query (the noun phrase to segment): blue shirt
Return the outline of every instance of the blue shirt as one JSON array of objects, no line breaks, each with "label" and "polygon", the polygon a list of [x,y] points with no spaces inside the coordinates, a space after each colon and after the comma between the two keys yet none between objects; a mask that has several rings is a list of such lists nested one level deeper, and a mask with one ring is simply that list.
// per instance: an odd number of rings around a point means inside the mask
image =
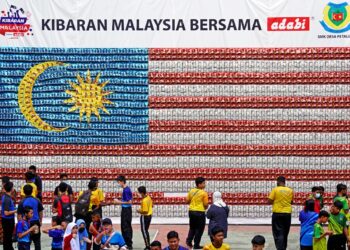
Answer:
[{"label": "blue shirt", "polygon": [[299,215],[299,219],[301,223],[300,236],[300,245],[303,246],[312,246],[313,244],[314,225],[316,222],[318,218],[318,214],[316,212],[312,212],[310,211],[306,212],[303,210],[302,210]]},{"label": "blue shirt", "polygon": [[[121,234],[117,232],[114,232],[114,234],[109,242],[110,245],[119,245],[117,246],[122,247],[126,245],[126,244]],[[102,244],[105,244],[107,240],[108,240],[110,236],[104,235],[103,234],[101,241]]]},{"label": "blue shirt", "polygon": [[[132,200],[132,192],[130,188],[130,186],[129,188],[128,186],[124,188],[122,193],[122,197],[121,201],[123,202],[127,202]],[[131,207],[131,204],[122,204],[122,207]]]},{"label": "blue shirt", "polygon": [[[190,249],[180,246],[179,245],[178,250],[188,250]],[[170,250],[169,246],[163,249],[164,250]]]},{"label": "blue shirt", "polygon": [[60,229],[52,229],[51,231],[50,229],[48,233],[49,237],[52,237],[52,242],[51,247],[57,249],[61,249],[62,247],[64,232],[64,230]]},{"label": "blue shirt", "polygon": [[26,196],[19,204],[18,209],[18,213],[24,215],[24,207],[28,206],[32,208],[33,210],[33,216],[30,220],[30,222],[35,221],[39,221],[40,217],[39,218],[39,213],[44,210],[44,209],[41,203],[38,199],[31,196]]},{"label": "blue shirt", "polygon": [[30,233],[26,235],[21,238],[19,238],[19,233],[23,233],[29,230],[30,226],[28,222],[29,221],[24,220],[20,220],[17,224],[16,228],[16,232],[18,240],[18,242],[30,243]]},{"label": "blue shirt", "polygon": [[14,218],[14,214],[7,216],[6,217],[4,211],[14,211],[15,209],[14,203],[12,199],[9,195],[5,193],[2,197],[1,202],[2,200],[1,209],[1,214],[2,218],[7,219],[12,219]]}]

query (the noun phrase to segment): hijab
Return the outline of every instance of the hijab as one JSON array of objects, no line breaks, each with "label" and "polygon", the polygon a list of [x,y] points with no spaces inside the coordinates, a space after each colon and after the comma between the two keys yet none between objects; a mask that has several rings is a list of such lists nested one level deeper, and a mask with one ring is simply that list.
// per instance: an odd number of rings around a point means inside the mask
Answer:
[{"label": "hijab", "polygon": [[[85,241],[83,239],[84,237],[88,238],[88,234],[86,228],[86,224],[84,220],[82,219],[80,219],[76,221],[76,223],[78,227],[78,233],[80,245],[80,249],[86,249],[86,245],[87,245]],[[81,224],[84,224],[85,226],[84,231],[82,232],[79,231],[79,226],[80,228]]]},{"label": "hijab", "polygon": [[[70,242],[70,244],[71,250],[80,250],[79,242],[79,238],[77,234],[76,238],[72,238]],[[64,238],[65,238],[73,233],[72,232],[73,227],[77,226],[77,224],[73,222],[72,222],[68,224],[64,234]],[[64,248],[64,242],[63,240],[63,244],[62,248]]]},{"label": "hijab", "polygon": [[226,203],[222,200],[222,194],[219,192],[217,191],[213,193],[213,204],[219,207],[226,207]]}]

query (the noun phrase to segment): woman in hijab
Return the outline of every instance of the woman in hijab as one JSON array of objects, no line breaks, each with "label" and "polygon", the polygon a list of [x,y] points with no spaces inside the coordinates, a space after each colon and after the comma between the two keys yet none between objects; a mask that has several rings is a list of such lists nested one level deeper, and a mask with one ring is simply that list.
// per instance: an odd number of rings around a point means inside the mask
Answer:
[{"label": "woman in hijab", "polygon": [[88,234],[86,228],[85,221],[81,219],[80,219],[76,221],[76,223],[78,227],[78,234],[79,238],[80,250],[86,250],[87,248],[87,243],[91,244],[93,242],[88,238]]},{"label": "woman in hijab", "polygon": [[76,223],[72,222],[68,224],[66,230],[64,234],[63,249],[64,250],[80,250],[79,241],[78,231],[78,227]]},{"label": "woman in hijab", "polygon": [[301,211],[299,215],[299,219],[301,223],[300,236],[300,249],[303,250],[313,249],[313,242],[314,226],[318,218],[318,215],[314,210],[315,203],[314,200],[307,200],[305,204],[305,208]]},{"label": "woman in hijab", "polygon": [[213,203],[209,208],[206,215],[209,220],[209,224],[208,229],[209,235],[212,239],[211,232],[214,227],[219,227],[223,229],[224,231],[224,235],[225,239],[227,237],[228,221],[229,209],[225,202],[222,200],[222,196],[220,192],[214,192],[213,195]]}]

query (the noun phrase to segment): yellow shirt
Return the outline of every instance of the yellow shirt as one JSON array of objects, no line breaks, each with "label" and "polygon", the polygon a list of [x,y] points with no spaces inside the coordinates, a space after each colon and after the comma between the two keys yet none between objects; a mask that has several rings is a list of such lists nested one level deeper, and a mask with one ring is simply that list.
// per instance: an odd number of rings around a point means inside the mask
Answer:
[{"label": "yellow shirt", "polygon": [[21,197],[25,197],[26,196],[23,189],[25,185],[31,185],[33,188],[32,195],[35,199],[36,198],[38,193],[37,188],[37,187],[34,183],[30,182],[32,183],[27,183],[22,186],[21,189]]},{"label": "yellow shirt", "polygon": [[206,208],[204,207],[208,205],[208,196],[207,192],[202,189],[194,188],[189,191],[187,198],[190,202],[189,210],[192,211],[194,211],[205,212]]},{"label": "yellow shirt", "polygon": [[[104,199],[104,194],[102,190],[98,188],[97,189],[91,192],[89,208],[89,211],[92,211],[92,207],[95,206],[99,206],[102,201],[103,203]],[[83,193],[83,191],[80,191],[79,194],[80,197]]]},{"label": "yellow shirt", "polygon": [[211,243],[206,245],[203,248],[203,250],[230,250],[230,246],[227,244],[223,243],[221,247],[219,248],[217,248]]},{"label": "yellow shirt", "polygon": [[283,186],[278,186],[274,188],[273,188],[268,198],[273,201],[273,205],[272,212],[275,213],[291,213],[292,211],[292,205],[291,205],[293,198],[293,191],[291,188]]},{"label": "yellow shirt", "polygon": [[153,211],[152,212],[153,203],[151,198],[149,197],[151,196],[145,195],[147,196],[143,198],[141,202],[141,209],[140,207],[142,214],[142,215],[146,215],[148,216],[152,215]]}]

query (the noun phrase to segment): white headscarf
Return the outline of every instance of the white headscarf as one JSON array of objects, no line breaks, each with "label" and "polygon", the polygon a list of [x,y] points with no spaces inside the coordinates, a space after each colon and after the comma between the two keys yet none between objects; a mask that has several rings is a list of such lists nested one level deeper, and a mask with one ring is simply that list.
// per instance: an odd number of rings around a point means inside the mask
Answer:
[{"label": "white headscarf", "polygon": [[213,193],[213,204],[220,207],[226,207],[226,203],[222,200],[222,194],[219,192],[217,191]]},{"label": "white headscarf", "polygon": [[[79,239],[79,237],[77,233],[76,237],[71,239],[70,244],[71,250],[80,250]],[[65,238],[71,234],[72,234],[72,231],[73,227],[77,226],[77,224],[73,222],[72,222],[68,224],[64,234],[64,238]],[[63,240],[63,244],[62,248],[64,248],[64,242]]]}]

